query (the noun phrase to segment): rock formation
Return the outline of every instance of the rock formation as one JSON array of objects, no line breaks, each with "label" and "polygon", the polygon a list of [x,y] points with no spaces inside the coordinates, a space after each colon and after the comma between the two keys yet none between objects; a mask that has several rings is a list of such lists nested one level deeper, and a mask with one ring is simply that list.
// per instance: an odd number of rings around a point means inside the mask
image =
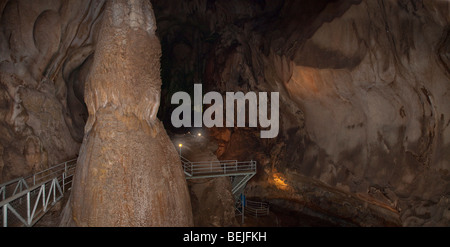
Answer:
[{"label": "rock formation", "polygon": [[[261,140],[255,128],[222,128],[208,130],[218,143],[216,154],[219,159],[257,160],[259,172],[248,185],[247,195],[268,200],[274,209],[313,215],[338,225],[378,225],[433,226],[450,225],[450,97],[450,2],[441,0],[304,0],[259,1],[247,0],[213,1],[150,0],[155,10],[157,30],[150,2],[142,0],[116,1],[0,0],[0,182],[27,175],[80,155],[71,203],[66,209],[66,219],[76,225],[124,225],[189,225],[193,223],[189,195],[176,152],[163,127],[170,128],[171,94],[177,91],[191,91],[194,83],[203,83],[203,91],[280,91],[280,133],[277,138]],[[228,225],[229,215],[222,215],[218,224]],[[159,63],[160,48],[163,54]]]},{"label": "rock formation", "polygon": [[[203,82],[204,91],[280,91],[280,135],[274,140],[261,140],[254,129],[223,129],[213,130],[219,141],[219,159],[239,159],[253,157],[258,161],[260,173],[252,180],[247,194],[271,201],[273,206],[295,211],[312,209],[332,216],[336,212],[353,225],[450,225],[449,170],[450,131],[449,64],[449,3],[445,1],[392,1],[388,0],[370,1],[204,1],[200,0],[182,4],[174,1],[154,1],[163,51],[173,61],[165,67],[163,62],[163,74],[170,83],[165,90],[177,90],[186,78],[195,83]],[[342,205],[342,198],[334,193],[342,193],[359,200],[360,214],[379,215],[370,219],[354,217],[359,211],[353,212]],[[279,176],[290,187],[289,193],[276,187]],[[162,111],[161,118],[166,119],[166,111]],[[172,20],[166,16],[178,16]],[[370,206],[378,207],[374,212]]]},{"label": "rock formation", "polygon": [[63,161],[74,158],[78,154],[83,135],[83,130],[88,112],[84,106],[83,91],[85,78],[90,66],[90,58],[94,50],[99,18],[101,14],[102,1],[26,1],[10,0],[0,2],[0,151],[0,183],[36,172]]},{"label": "rock formation", "polygon": [[72,210],[72,218],[77,226],[192,226],[192,213],[188,191],[178,156],[156,114],[158,108],[161,81],[159,71],[160,45],[155,33],[156,28],[151,5],[148,1],[136,0],[107,1],[92,67],[85,88],[85,99],[89,114],[74,180],[71,202]]},{"label": "rock formation", "polygon": [[[111,1],[105,15],[105,1],[49,1],[45,0],[33,1],[0,1],[0,48],[0,109],[0,182],[33,173],[77,156],[84,141],[80,157],[80,163],[74,186],[74,194],[71,200],[75,206],[67,219],[74,215],[78,225],[190,225],[192,221],[189,196],[176,154],[162,126],[155,116],[159,105],[159,88],[161,83],[159,75],[160,44],[154,33],[156,28],[151,7],[148,1]],[[104,193],[97,193],[96,189],[104,189]],[[161,207],[168,211],[156,211]],[[118,211],[112,210],[113,203]],[[120,200],[113,192],[119,193]],[[109,218],[108,223],[101,217]],[[115,154],[105,159],[111,152]],[[103,21],[106,15],[109,21]],[[118,201],[128,203],[122,205]]]}]

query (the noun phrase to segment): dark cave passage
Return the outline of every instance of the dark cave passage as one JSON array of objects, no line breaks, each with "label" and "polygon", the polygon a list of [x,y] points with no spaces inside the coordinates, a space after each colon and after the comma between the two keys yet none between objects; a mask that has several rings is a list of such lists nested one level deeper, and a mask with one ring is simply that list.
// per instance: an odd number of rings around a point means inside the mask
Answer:
[{"label": "dark cave passage", "polygon": [[[59,1],[32,1],[7,0],[0,2],[0,183],[27,176],[78,156],[80,167],[73,195],[68,204],[80,218],[77,226],[147,226],[152,224],[170,226],[450,226],[450,151],[450,86],[449,3],[445,1],[343,0],[298,1],[208,0],[182,1],[175,0]],[[203,96],[209,92],[217,92],[225,100],[221,111],[226,121],[226,93],[279,93],[279,132],[275,138],[261,138],[262,126],[250,127],[250,112],[245,113],[245,127],[238,126],[237,114],[229,127],[175,127],[171,116],[179,105],[171,102],[174,93],[185,92],[192,98],[190,116],[193,123],[197,112],[204,113],[217,102],[205,104],[198,111],[194,103],[196,85],[201,84]],[[222,170],[227,164],[220,161],[256,161],[256,171],[242,191],[248,199],[270,204],[270,215],[259,218],[247,216],[244,225],[235,210],[237,198],[232,192],[234,177],[187,179],[182,166],[183,157],[193,162],[219,162]],[[105,191],[114,187],[115,195],[106,195]],[[266,115],[276,116],[269,106]],[[113,205],[111,197],[123,203]],[[251,104],[249,99],[245,104],[248,111]],[[256,101],[258,110],[262,101]]]}]

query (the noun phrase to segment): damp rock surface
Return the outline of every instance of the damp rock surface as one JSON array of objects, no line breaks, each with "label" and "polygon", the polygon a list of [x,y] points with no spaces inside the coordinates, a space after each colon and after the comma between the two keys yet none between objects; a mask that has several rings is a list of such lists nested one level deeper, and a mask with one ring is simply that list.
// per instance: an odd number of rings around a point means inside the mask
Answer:
[{"label": "damp rock surface", "polygon": [[156,114],[158,108],[161,81],[159,71],[160,44],[154,32],[156,28],[151,5],[148,1],[124,1],[108,1],[106,5],[93,62],[85,88],[85,100],[89,113],[87,124],[73,183],[72,193],[66,214],[70,215],[69,220],[62,224],[82,226],[191,226],[193,222],[189,195],[179,158]]},{"label": "damp rock surface", "polygon": [[89,70],[89,59],[93,53],[98,26],[98,20],[102,14],[101,7],[104,1],[22,1],[11,0],[0,2],[0,152],[0,183],[19,177],[29,175],[59,163],[77,157],[83,136],[83,130],[87,116],[87,110],[84,105],[83,90],[86,75]]},{"label": "damp rock surface", "polygon": [[[450,83],[449,56],[449,3],[445,1],[393,1],[389,0],[371,1],[238,1],[216,2],[199,0],[177,5],[176,1],[154,1],[163,50],[168,56],[177,55],[175,60],[162,68],[162,74],[170,84],[162,94],[193,86],[183,82],[186,78],[194,82],[203,82],[204,91],[234,92],[241,91],[280,92],[280,133],[277,138],[264,140],[258,137],[259,130],[254,128],[218,128],[210,130],[217,140],[219,146],[216,153],[219,159],[232,159],[253,158],[258,161],[258,173],[252,181],[255,185],[251,192],[253,196],[269,200],[278,198],[277,186],[274,193],[264,193],[276,174],[291,178],[286,182],[294,192],[286,194],[279,189],[285,200],[295,201],[290,208],[307,203],[316,211],[337,212],[343,216],[352,214],[353,207],[339,206],[340,198],[327,196],[322,197],[327,203],[314,200],[302,184],[302,176],[324,185],[318,188],[324,191],[335,189],[351,197],[359,195],[365,203],[380,208],[378,215],[385,215],[389,222],[407,226],[449,226],[450,220],[448,210],[450,204],[449,192],[450,108],[449,87]],[[353,217],[356,225],[390,225],[382,220]],[[167,119],[171,115],[161,112],[161,119]],[[169,19],[169,15],[177,15],[178,19]],[[164,104],[169,114],[171,105]]]},{"label": "damp rock surface", "polygon": [[[262,140],[256,128],[215,128],[208,130],[218,144],[215,153],[218,159],[257,160],[258,172],[249,185],[247,192],[256,198],[268,200],[278,208],[325,217],[334,224],[428,226],[450,226],[449,196],[450,144],[450,69],[449,2],[440,0],[420,1],[407,0],[267,1],[234,0],[230,1],[197,0],[193,1],[161,0],[143,1],[110,1],[117,5],[106,8],[105,1],[35,1],[3,0],[0,6],[0,183],[35,172],[77,156],[86,169],[77,176],[78,190],[78,200],[68,200],[79,208],[74,212],[80,225],[132,225],[130,219],[140,225],[160,224],[177,207],[183,208],[186,221],[168,220],[172,224],[190,225],[194,222],[188,211],[191,205],[176,151],[163,129],[170,128],[170,117],[173,107],[170,103],[172,92],[192,90],[194,83],[203,83],[204,91],[280,92],[280,132],[277,138]],[[141,205],[134,199],[127,200],[121,208],[82,210],[83,200],[99,207],[110,207],[110,200],[140,197],[140,195],[154,198]],[[169,211],[157,212],[143,210],[150,205],[166,205]],[[151,191],[161,187],[173,191],[173,199]],[[107,190],[119,187],[121,196],[95,191],[95,187]],[[222,215],[218,218],[213,225],[229,225],[228,216]],[[116,219],[106,222],[94,215],[118,214]],[[157,213],[163,217],[151,223],[144,218]],[[158,170],[160,178],[155,178],[148,168]],[[364,214],[372,215],[369,221]]]}]

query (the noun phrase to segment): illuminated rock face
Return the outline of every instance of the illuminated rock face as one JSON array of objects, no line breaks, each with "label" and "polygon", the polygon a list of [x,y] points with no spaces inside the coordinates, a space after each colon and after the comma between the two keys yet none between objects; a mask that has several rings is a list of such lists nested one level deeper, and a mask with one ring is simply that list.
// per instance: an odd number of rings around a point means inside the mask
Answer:
[{"label": "illuminated rock face", "polygon": [[86,84],[85,99],[89,114],[74,180],[71,201],[72,212],[71,217],[77,226],[188,226],[193,224],[189,194],[178,156],[156,114],[159,104],[159,97],[161,81],[159,71],[160,44],[154,33],[156,28],[151,6],[148,1],[107,1],[92,67]]},{"label": "illuminated rock face", "polygon": [[75,158],[79,151],[83,136],[83,130],[87,116],[87,111],[83,100],[85,78],[88,73],[98,31],[98,20],[101,15],[102,0],[91,2],[86,0],[78,1],[21,1],[11,0],[0,2],[0,133],[0,183],[19,177],[28,175],[69,159]]},{"label": "illuminated rock face", "polygon": [[[168,54],[177,55],[166,73],[174,86],[184,83],[180,75],[190,75],[193,81],[203,81],[204,91],[280,91],[280,134],[277,138],[261,141],[256,131],[249,129],[210,130],[219,142],[218,159],[257,159],[259,172],[251,182],[247,191],[250,195],[272,200],[273,205],[287,206],[282,201],[297,202],[288,207],[296,211],[305,206],[339,216],[358,225],[450,225],[449,197],[450,149],[450,112],[449,7],[448,1],[353,1],[260,1],[254,4],[247,1],[214,2],[208,1],[189,2],[176,9],[175,1],[155,1],[163,9],[158,26]],[[359,197],[358,201],[347,201],[351,207],[342,207],[345,197],[335,196],[341,193]],[[184,18],[197,21],[200,30],[190,27],[181,28]],[[180,18],[173,20],[163,16],[175,14]],[[367,220],[357,214],[375,216]],[[206,43],[197,43],[198,37],[205,39]],[[368,209],[367,204],[379,209]],[[360,207],[360,212],[349,210]]]},{"label": "illuminated rock face", "polygon": [[[288,98],[304,115],[304,138],[308,140],[303,149],[297,149],[298,158],[286,158],[285,163],[298,164],[288,167],[305,175],[346,191],[364,195],[374,199],[398,212],[401,225],[448,225],[450,221],[448,211],[449,199],[446,195],[449,191],[449,154],[446,150],[450,150],[450,131],[446,126],[449,122],[450,106],[449,85],[448,34],[448,3],[436,1],[419,6],[407,1],[399,5],[392,1],[363,1],[352,6],[341,16],[321,25],[290,58],[274,54],[268,55],[275,65],[273,71],[267,70],[265,78],[281,82]],[[288,150],[291,142],[289,137],[285,142]],[[435,12],[436,7],[442,10]]]},{"label": "illuminated rock face", "polygon": [[[299,164],[289,168],[343,190],[366,195],[397,211],[402,225],[448,225],[450,220],[448,212],[449,199],[446,195],[449,191],[448,173],[450,169],[449,157],[450,133],[447,127],[450,111],[449,83],[448,34],[444,23],[448,24],[448,3],[438,2],[416,6],[411,3],[398,6],[392,1],[386,1],[382,4],[364,0],[361,4],[352,6],[341,16],[323,25],[289,58],[273,54],[268,56],[279,66],[265,75],[281,82],[290,100],[304,115],[304,135],[308,142],[297,159],[287,158],[285,162]],[[411,16],[414,12],[428,20]],[[434,12],[435,8],[447,10]],[[285,143],[289,146],[289,137]]]},{"label": "illuminated rock face", "polygon": [[[278,138],[262,141],[252,129],[210,130],[219,142],[217,154],[220,159],[258,160],[258,171],[247,191],[249,195],[266,198],[274,205],[297,211],[303,206],[349,219],[360,225],[382,225],[385,218],[402,225],[449,225],[450,137],[449,110],[449,2],[444,0],[420,1],[398,0],[284,1],[206,1],[152,0],[158,17],[159,34],[167,56],[163,57],[165,86],[173,91],[188,91],[194,82],[203,82],[205,91],[280,91],[280,133]],[[80,225],[141,225],[152,225],[147,220],[158,213],[144,210],[157,204],[167,206],[161,217],[166,218],[175,207],[185,208],[186,224],[190,222],[188,198],[181,173],[176,170],[176,155],[155,115],[159,99],[158,56],[157,41],[150,7],[141,8],[141,1],[110,1],[116,4],[105,12],[104,1],[26,1],[0,1],[0,182],[29,174],[76,156],[84,140],[80,161],[83,165],[76,180],[73,214]],[[376,207],[373,214],[387,216],[370,220],[364,219],[366,204]],[[99,219],[109,214],[119,215],[108,223]],[[171,110],[163,107],[162,118],[170,116]],[[162,91],[162,102],[170,100],[170,94]],[[141,194],[155,199],[137,202]],[[113,187],[122,195],[108,194]],[[88,203],[96,206],[91,210],[83,207]],[[362,201],[346,200],[357,195]],[[162,218],[157,218],[153,224],[162,224]],[[156,194],[162,187],[168,193]],[[148,40],[149,47],[139,40]],[[93,191],[99,187],[106,192]]]}]

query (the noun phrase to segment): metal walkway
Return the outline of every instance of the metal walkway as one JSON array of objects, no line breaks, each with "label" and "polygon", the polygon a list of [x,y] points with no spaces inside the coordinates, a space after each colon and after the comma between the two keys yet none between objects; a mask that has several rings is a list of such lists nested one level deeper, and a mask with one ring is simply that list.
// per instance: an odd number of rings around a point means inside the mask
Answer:
[{"label": "metal walkway", "polygon": [[244,196],[243,192],[247,183],[256,173],[256,161],[249,161],[239,162],[236,160],[210,161],[192,162],[182,156],[180,156],[184,172],[186,176],[186,179],[192,179],[207,178],[222,177],[226,176],[231,177],[231,185],[232,189],[231,191],[234,197],[235,201],[236,216],[242,216],[242,223],[244,223],[244,213],[247,211],[251,213],[256,213],[256,215],[268,215],[268,207],[260,208],[253,208],[255,207],[246,208],[245,196]]},{"label": "metal walkway", "polygon": [[[60,200],[64,197],[64,193],[70,190],[72,185],[72,179],[75,172],[76,163],[77,159],[72,159],[27,177],[15,179],[0,185],[0,225],[4,227],[17,226],[26,226],[31,227],[40,219]],[[235,160],[200,162],[192,162],[181,156],[180,156],[183,169],[187,179],[195,179],[221,177],[231,177],[232,193],[236,202],[237,215],[243,215],[243,209],[241,199],[241,195],[247,183],[256,173],[256,161],[251,161],[239,162]]]},{"label": "metal walkway", "polygon": [[0,185],[0,210],[0,223],[2,227],[15,226],[32,226],[40,219],[60,200],[64,197],[64,193],[71,189],[73,175],[75,170],[76,162],[76,158],[57,165],[27,177],[15,179]]},{"label": "metal walkway", "polygon": [[187,179],[194,179],[207,178],[222,177],[226,176],[231,177],[232,181],[232,193],[235,197],[236,200],[243,191],[245,187],[247,182],[256,174],[256,161],[249,161],[239,162],[236,160],[212,161],[191,162],[184,157],[180,156],[182,164],[183,169]]}]

